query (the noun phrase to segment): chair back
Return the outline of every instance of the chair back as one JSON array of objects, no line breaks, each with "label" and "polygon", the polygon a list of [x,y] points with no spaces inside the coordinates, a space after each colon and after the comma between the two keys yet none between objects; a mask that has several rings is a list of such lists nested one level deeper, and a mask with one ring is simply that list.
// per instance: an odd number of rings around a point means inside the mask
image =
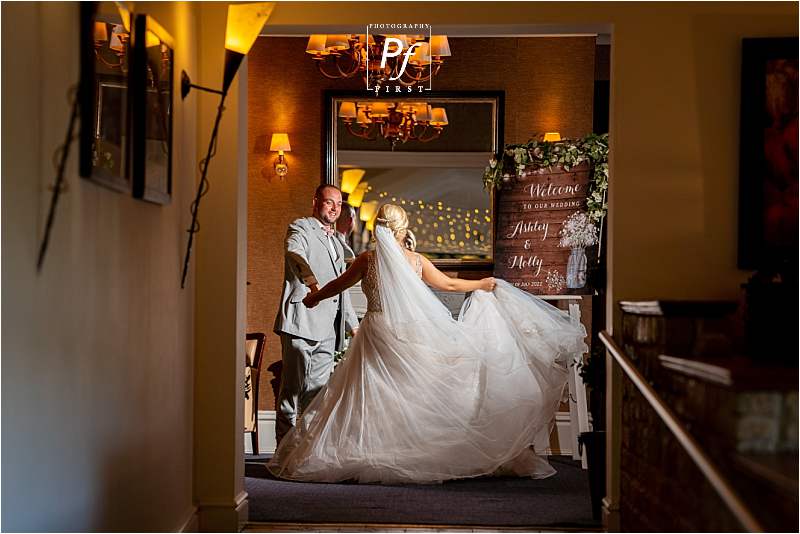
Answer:
[{"label": "chair back", "polygon": [[248,333],[246,336],[246,342],[245,346],[246,352],[245,383],[245,416],[244,420],[245,432],[255,432],[257,429],[258,397],[260,370],[263,359],[263,354],[266,337],[264,333]]}]

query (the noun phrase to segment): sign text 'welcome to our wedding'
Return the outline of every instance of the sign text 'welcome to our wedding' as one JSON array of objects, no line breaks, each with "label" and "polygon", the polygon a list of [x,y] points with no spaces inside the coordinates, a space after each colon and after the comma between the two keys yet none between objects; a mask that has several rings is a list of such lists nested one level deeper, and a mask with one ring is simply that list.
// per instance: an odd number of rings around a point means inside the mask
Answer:
[{"label": "sign text 'welcome to our wedding'", "polygon": [[509,184],[497,191],[496,232],[494,258],[495,266],[493,274],[530,293],[551,295],[566,293],[563,284],[559,282],[565,278],[570,249],[559,246],[559,232],[565,220],[576,211],[585,210],[589,178],[588,164],[582,164],[568,172],[559,167],[539,173],[528,169],[524,175],[513,177]]}]

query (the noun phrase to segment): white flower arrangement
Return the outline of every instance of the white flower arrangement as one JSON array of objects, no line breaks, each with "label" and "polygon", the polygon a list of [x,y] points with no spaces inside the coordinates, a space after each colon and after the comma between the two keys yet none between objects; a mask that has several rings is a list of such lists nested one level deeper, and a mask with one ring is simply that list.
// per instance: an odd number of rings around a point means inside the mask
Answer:
[{"label": "white flower arrangement", "polygon": [[582,248],[591,246],[597,244],[598,240],[598,229],[588,215],[582,211],[576,211],[565,220],[559,232],[560,240],[558,246],[568,248]]},{"label": "white flower arrangement", "polygon": [[564,287],[566,283],[565,278],[558,270],[549,270],[546,277],[546,284],[548,289],[551,293],[556,294],[560,293]]}]

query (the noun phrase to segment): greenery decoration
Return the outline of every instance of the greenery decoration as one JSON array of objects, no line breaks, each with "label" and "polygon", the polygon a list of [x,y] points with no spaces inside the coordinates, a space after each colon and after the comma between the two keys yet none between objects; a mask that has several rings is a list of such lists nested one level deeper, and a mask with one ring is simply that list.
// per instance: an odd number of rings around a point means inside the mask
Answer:
[{"label": "greenery decoration", "polygon": [[551,142],[533,139],[524,144],[513,144],[505,145],[503,153],[497,157],[493,157],[486,168],[483,177],[484,188],[488,190],[499,189],[503,184],[511,181],[512,176],[524,176],[533,172],[543,173],[555,166],[562,166],[566,171],[585,162],[589,162],[591,171],[589,192],[587,198],[587,212],[591,220],[596,223],[605,217],[607,210],[606,193],[608,186],[608,134],[593,134],[580,139],[566,139]]}]

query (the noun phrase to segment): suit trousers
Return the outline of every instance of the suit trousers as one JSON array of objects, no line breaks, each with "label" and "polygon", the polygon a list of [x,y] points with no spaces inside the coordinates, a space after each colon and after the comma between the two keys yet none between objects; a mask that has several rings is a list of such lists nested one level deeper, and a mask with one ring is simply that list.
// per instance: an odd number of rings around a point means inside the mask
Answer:
[{"label": "suit trousers", "polygon": [[333,368],[333,359],[336,342],[335,335],[321,341],[312,341],[281,332],[282,362],[281,384],[277,402],[276,427],[276,438],[279,443],[286,433],[294,426],[299,415],[303,412],[314,397],[327,383]]}]

